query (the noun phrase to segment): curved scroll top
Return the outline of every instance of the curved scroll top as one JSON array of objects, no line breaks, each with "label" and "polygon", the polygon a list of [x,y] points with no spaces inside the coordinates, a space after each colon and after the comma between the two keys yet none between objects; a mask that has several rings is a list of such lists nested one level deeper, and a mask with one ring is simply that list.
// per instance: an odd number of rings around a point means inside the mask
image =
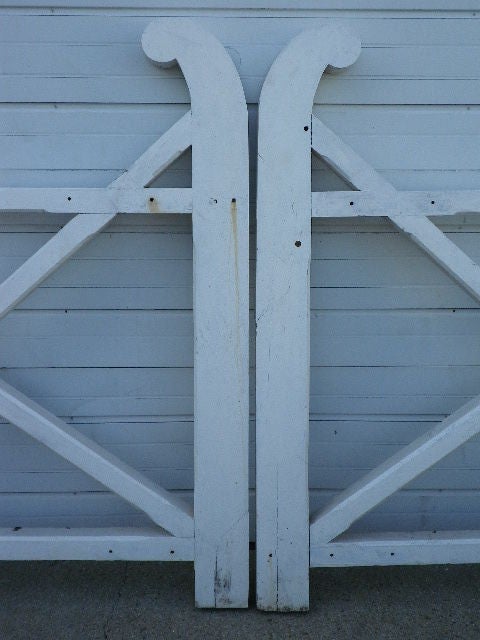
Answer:
[{"label": "curved scroll top", "polygon": [[177,63],[181,67],[190,90],[193,103],[193,94],[197,88],[207,94],[217,90],[224,92],[233,91],[235,99],[245,101],[243,89],[237,70],[231,58],[222,44],[216,37],[195,23],[186,19],[165,18],[160,20],[154,20],[146,28],[142,36],[142,46],[145,53],[152,61],[163,67],[169,67]]},{"label": "curved scroll top", "polygon": [[351,65],[357,60],[361,51],[361,41],[347,29],[336,26],[304,31],[294,38],[290,42],[280,53],[272,65],[263,86],[260,99],[260,108],[274,109],[278,113],[278,100],[283,105],[282,110],[303,118],[311,111],[315,93],[322,75],[325,71],[333,73]]}]

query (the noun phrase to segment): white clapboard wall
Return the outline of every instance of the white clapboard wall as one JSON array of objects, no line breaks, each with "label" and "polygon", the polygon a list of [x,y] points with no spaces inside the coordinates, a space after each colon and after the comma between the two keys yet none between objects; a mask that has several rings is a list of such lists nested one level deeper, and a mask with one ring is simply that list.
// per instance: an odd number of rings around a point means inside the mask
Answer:
[{"label": "white clapboard wall", "polygon": [[[303,0],[160,2],[145,0],[49,1],[48,6],[34,0],[0,1],[0,187],[107,186],[188,109],[189,93],[178,68],[158,69],[143,54],[139,38],[153,16],[188,16],[213,32],[229,50],[243,81],[251,117],[252,198],[254,202],[257,103],[262,82],[277,53],[302,29],[343,23],[360,37],[363,47],[359,61],[343,73],[323,79],[313,111],[399,190],[480,189],[480,13],[477,1]],[[162,485],[190,497],[193,484],[193,412],[192,253],[191,225],[186,217],[122,216],[64,265],[0,324],[0,376]],[[311,285],[312,333],[310,482],[312,504],[315,508],[480,392],[480,311],[477,304],[418,248],[382,219],[327,220],[313,220]],[[9,424],[0,424],[0,526],[85,526],[139,524],[145,516]],[[480,529],[480,439],[476,437],[354,525],[356,530]],[[62,216],[20,214],[0,218],[0,282],[39,247],[69,219]],[[480,224],[465,217],[442,220],[439,226],[475,261],[480,261]],[[157,186],[180,187],[192,184],[188,153],[163,175]],[[315,159],[312,165],[314,190],[343,189],[342,181]],[[250,483],[254,488],[253,454]]]}]

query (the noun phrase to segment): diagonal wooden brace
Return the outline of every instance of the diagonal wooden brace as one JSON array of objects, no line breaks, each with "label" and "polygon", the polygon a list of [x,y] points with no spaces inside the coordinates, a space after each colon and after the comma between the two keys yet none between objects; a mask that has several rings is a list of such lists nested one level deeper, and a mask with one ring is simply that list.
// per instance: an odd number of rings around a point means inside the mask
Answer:
[{"label": "diagonal wooden brace", "polygon": [[[386,198],[392,196],[393,203],[382,213],[389,217],[393,224],[424,250],[428,255],[444,269],[472,295],[480,301],[480,267],[432,223],[427,216],[409,215],[409,209],[404,207],[399,211],[394,207],[397,190],[350,147],[339,138],[317,118],[312,116],[312,149],[317,154],[351,185],[360,190],[378,191]],[[470,195],[469,202],[473,200],[480,203],[480,192],[475,199]],[[353,204],[351,215],[356,215]],[[334,216],[335,212],[330,210],[330,215]],[[460,204],[459,212],[464,207]],[[425,210],[429,209],[426,202]],[[418,210],[413,205],[412,210]],[[435,215],[434,209],[430,215]]]},{"label": "diagonal wooden brace", "polygon": [[422,473],[475,435],[480,432],[480,396],[477,396],[434,428],[412,442],[344,491],[338,494],[325,509],[312,515],[310,532],[313,545],[328,542],[342,533],[354,522],[389,496]]},{"label": "diagonal wooden brace", "polygon": [[[65,226],[0,285],[0,318],[4,317],[30,293],[69,258],[94,237],[114,219],[119,211],[126,208],[125,197],[122,205],[122,198],[125,194],[124,189],[135,187],[139,189],[150,183],[191,144],[191,112],[188,112],[158,140],[137,159],[130,169],[104,189],[0,189],[0,210],[37,210],[75,212],[77,204],[87,212],[95,211],[95,206],[103,203],[106,212],[91,213],[87,216],[80,213],[68,222]],[[155,200],[156,193],[149,194],[146,190],[140,202],[137,197],[135,208],[156,213],[161,211],[162,204]],[[173,191],[173,198],[177,204],[177,209],[191,209],[190,198],[190,190],[160,190],[166,192]],[[172,201],[172,195],[165,194],[165,199]],[[121,188],[121,197],[116,196]],[[130,207],[134,203],[130,197]],[[168,207],[163,206],[168,213]]]},{"label": "diagonal wooden brace", "polygon": [[185,503],[157,485],[93,441],[82,434],[3,381],[0,381],[0,415],[58,454],[144,512],[157,524],[173,535],[183,537],[193,537],[193,524],[192,509]]},{"label": "diagonal wooden brace", "polygon": [[[323,510],[312,515],[310,531],[312,543],[317,544],[328,542],[345,531],[351,524],[386,498],[433,465],[480,431],[480,397],[477,397],[426,434],[417,439],[356,483],[341,493]],[[382,176],[324,125],[321,121],[314,117],[312,121],[312,149],[353,186],[361,190],[379,191],[385,199],[390,197],[393,202],[384,212],[394,224],[424,250],[474,297],[480,301],[480,267],[450,240],[424,215],[419,214],[418,207],[412,206],[421,196],[410,196],[412,207],[408,208],[408,199],[399,210],[395,206],[395,197],[398,192]],[[350,195],[351,215],[356,216],[354,195]],[[479,194],[475,197],[470,194],[467,201],[474,203],[480,201]],[[424,200],[419,203],[427,210],[427,204]],[[438,199],[433,198],[429,205],[435,205]],[[335,212],[330,209],[329,214],[333,216]]]}]

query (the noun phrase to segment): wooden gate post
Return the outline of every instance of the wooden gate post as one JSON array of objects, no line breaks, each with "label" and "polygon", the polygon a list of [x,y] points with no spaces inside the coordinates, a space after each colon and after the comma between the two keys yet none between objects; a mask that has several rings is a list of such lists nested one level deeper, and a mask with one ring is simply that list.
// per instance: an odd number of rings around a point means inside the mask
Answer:
[{"label": "wooden gate post", "polygon": [[179,20],[151,22],[144,33],[142,41],[145,52],[152,60],[165,64],[177,60],[183,72],[190,91],[192,107],[192,180],[193,215],[194,324],[195,340],[194,371],[195,491],[194,499],[196,604],[201,607],[246,607],[248,603],[248,423],[249,416],[248,375],[249,226],[248,169],[248,125],[246,104],[241,82],[233,62],[220,42],[195,24]]},{"label": "wooden gate post", "polygon": [[310,328],[311,182],[311,127],[313,99],[320,77],[326,68],[342,68],[353,63],[360,53],[360,42],[339,28],[326,28],[318,31],[307,31],[294,38],[275,60],[264,82],[259,107],[258,160],[256,348],[257,448],[257,607],[267,610],[306,610],[309,605],[309,545],[308,458]]}]

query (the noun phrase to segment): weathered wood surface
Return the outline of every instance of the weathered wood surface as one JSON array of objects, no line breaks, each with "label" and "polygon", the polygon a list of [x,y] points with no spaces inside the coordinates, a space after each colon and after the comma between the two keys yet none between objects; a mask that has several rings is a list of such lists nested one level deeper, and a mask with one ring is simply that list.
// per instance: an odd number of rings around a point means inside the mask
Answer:
[{"label": "weathered wood surface", "polygon": [[[359,189],[377,190],[387,198],[392,195],[392,206],[388,210],[388,216],[392,223],[403,232],[466,289],[472,295],[480,301],[480,267],[428,219],[425,212],[423,216],[414,215],[418,213],[417,194],[405,196],[404,206],[395,206],[396,189],[367,162],[336,136],[315,116],[312,121],[312,149],[324,159],[338,173],[350,184]],[[478,207],[480,200],[480,191],[459,201],[458,208],[451,209],[451,213],[461,213],[465,208],[465,199],[470,206]],[[453,207],[454,195],[450,197],[447,191],[440,199],[450,201],[450,207]],[[431,209],[437,205],[433,197],[430,201]],[[349,205],[354,209],[355,201],[352,196]],[[412,209],[408,209],[408,204],[412,204]]]},{"label": "weathered wood surface", "polygon": [[[150,24],[141,41],[149,58],[169,64],[177,59],[189,82],[194,112],[187,114],[139,158],[128,171],[103,190],[3,190],[3,211],[76,211],[78,215],[2,283],[7,295],[3,316],[121,211],[160,213],[193,211],[193,278],[195,287],[194,316],[195,340],[195,555],[196,601],[199,606],[235,607],[248,605],[248,243],[248,145],[247,112],[242,87],[231,59],[217,40],[192,23],[169,21]],[[92,441],[5,383],[0,384],[0,411],[2,416],[133,504],[172,534],[187,538],[193,534],[191,507],[159,487]],[[193,205],[187,190],[142,190],[191,145],[193,149]],[[208,91],[214,83],[226,96],[217,114]],[[218,315],[215,305],[220,299],[225,309]]]},{"label": "weathered wood surface", "polygon": [[[162,190],[148,193],[141,188],[149,185],[153,179],[181,154],[189,145],[188,138],[190,134],[190,117],[187,113],[176,125],[144,152],[129,170],[112,182],[108,189],[93,190],[89,189],[0,189],[0,212],[21,211],[73,212],[77,214],[52,238],[0,284],[0,318],[4,316],[76,252],[112,221],[122,209],[139,212],[162,213],[191,211],[190,194],[185,190]],[[94,214],[86,219],[79,214],[88,212]],[[133,192],[123,188],[137,186]]]},{"label": "weathered wood surface", "polygon": [[[193,490],[193,362],[191,229],[189,216],[124,216],[119,216],[33,292],[0,323],[1,348],[5,379],[168,489]],[[421,251],[383,220],[313,220],[311,286],[312,342],[310,494],[313,511],[326,506],[334,491],[343,489],[477,394],[480,388],[478,304]],[[375,13],[363,11],[364,4],[310,6],[307,15],[298,3],[280,11],[265,10],[261,19],[254,11],[223,9],[218,6],[196,12],[195,18],[227,45],[252,100],[259,95],[263,79],[279,50],[301,30],[326,23],[347,25],[362,38],[363,50],[358,63],[338,77],[323,79],[316,100],[340,101],[344,104],[315,103],[314,113],[398,189],[426,191],[480,189],[476,47],[480,44],[479,18],[465,11],[465,3],[448,1],[421,12],[398,3],[395,13],[376,3]],[[131,165],[141,153],[189,111],[191,97],[177,69],[154,69],[137,46],[145,25],[164,10],[149,2],[149,16],[129,4],[127,13],[116,3],[92,12],[84,2],[73,11],[54,13],[30,0],[1,9],[0,40],[4,47],[0,128],[0,180],[3,187],[105,187]],[[5,423],[0,430],[0,521],[3,526],[86,526],[148,524],[148,520],[122,499],[103,493],[100,485]],[[405,529],[478,529],[478,443],[477,436],[354,524],[355,531]],[[62,215],[4,215],[0,224],[0,269],[3,280],[65,223]],[[441,218],[441,229],[476,262],[480,261],[478,220]],[[155,181],[159,187],[191,187],[190,153],[186,152]],[[350,188],[315,157],[311,183],[315,190]],[[256,145],[257,107],[249,102],[251,147]],[[94,367],[92,385],[85,385],[80,367]],[[168,13],[186,15],[183,5],[174,3]],[[126,372],[135,365],[138,385]],[[15,102],[20,87],[27,102]],[[251,171],[254,179],[256,157],[253,153]],[[175,102],[180,88],[183,103]]]},{"label": "weathered wood surface", "polygon": [[191,128],[192,150],[194,315],[195,561],[196,603],[203,607],[248,607],[248,413],[249,409],[248,384],[248,260],[249,240],[248,177],[248,120],[243,88],[232,60],[218,40],[195,25],[177,21],[159,22],[150,24],[141,38],[145,54],[157,63],[169,64],[176,59],[184,73],[190,91],[192,106]]},{"label": "weathered wood surface", "polygon": [[149,515],[152,520],[171,534],[186,538],[193,535],[193,515],[190,506],[181,501],[153,483],[131,467],[87,437],[81,434],[33,401],[4,382],[0,380],[0,414],[12,424],[18,427],[62,457],[69,461],[118,495]]},{"label": "weathered wood surface", "polygon": [[[262,441],[263,417],[261,413],[262,405],[272,399],[278,406],[269,408],[267,415],[273,415],[275,421],[269,432],[270,440],[274,439],[283,416],[288,415],[290,432],[295,432],[299,443],[305,447],[296,450],[290,441],[281,458],[288,461],[280,474],[276,468],[270,479],[268,493],[276,511],[269,538],[273,542],[283,534],[282,526],[278,524],[278,513],[288,504],[290,520],[287,530],[295,530],[303,520],[301,513],[293,507],[292,493],[301,503],[307,495],[307,457],[305,446],[308,436],[308,422],[302,419],[301,412],[308,409],[308,378],[306,369],[297,371],[282,358],[274,337],[265,346],[257,328],[257,503],[257,541],[264,535],[263,522],[265,502],[261,502],[265,474],[262,466],[267,460],[267,448]],[[440,460],[478,432],[478,399],[467,404],[434,429],[413,442],[340,494],[324,509],[311,517],[310,544],[324,545],[343,532],[356,520]],[[480,273],[478,265],[431,222],[415,194],[406,207],[408,201],[395,203],[395,188],[367,162],[334,134],[315,115],[303,131],[311,131],[311,148],[348,184],[358,189],[377,191],[385,197],[392,196],[393,201],[387,210],[390,220],[474,296],[480,298]],[[297,320],[299,309],[310,310],[309,300],[302,299],[305,278],[302,273],[296,275],[296,280],[288,281],[292,266],[282,272],[282,267],[291,253],[281,242],[277,246],[280,265],[275,263],[275,251],[270,252],[271,277],[280,273],[281,290],[268,297],[261,288],[264,242],[274,244],[278,236],[271,223],[270,236],[262,232],[263,216],[270,209],[268,197],[274,190],[274,183],[265,193],[262,178],[265,157],[270,160],[262,144],[264,105],[262,92],[259,119],[259,160],[258,237],[257,324],[266,315],[278,342],[282,341],[295,348],[286,351],[291,360],[293,353],[299,353],[301,362],[309,363],[309,352],[301,347],[310,330]],[[270,163],[278,185],[288,184],[288,174],[298,180],[293,165],[284,177],[279,174],[289,150],[278,145]],[[281,578],[292,585],[295,598],[302,587],[308,586],[308,572],[296,583],[299,563],[286,563]],[[292,190],[295,197],[290,202],[286,193],[282,194],[284,204],[291,208],[290,217],[294,219],[298,203],[304,211],[309,206]],[[280,478],[295,475],[302,471],[305,480],[279,492]],[[288,120],[282,122],[282,130],[274,131],[275,140],[282,136],[287,138],[293,128]],[[329,207],[328,196],[319,196],[325,207],[323,214],[335,216],[335,207]],[[290,393],[299,379],[303,382],[303,396]],[[274,361],[265,376],[267,384],[261,378],[264,361]],[[350,197],[348,204],[354,216],[355,196],[352,192],[341,195]],[[274,216],[282,204],[274,201],[271,211],[271,219],[278,223]],[[297,295],[296,304],[289,308],[290,289],[294,289]],[[290,141],[290,150],[297,163],[301,153]],[[263,575],[259,569],[258,583],[261,594]],[[310,177],[310,166],[302,166],[304,175]],[[298,433],[298,423],[307,425],[305,431]],[[304,549],[309,547],[308,537],[301,539]],[[475,204],[480,200],[479,193],[470,198]],[[460,202],[459,208],[450,213],[462,212],[464,203]],[[303,58],[311,60],[311,52],[305,51]],[[265,87],[271,90],[270,78],[266,78]],[[291,399],[297,412],[293,414],[289,403]],[[297,71],[286,75],[290,79],[298,75]],[[288,398],[288,402],[281,404],[277,398]],[[443,193],[443,208],[449,196]],[[298,239],[294,244],[299,249],[303,244]],[[432,196],[430,210],[436,203]],[[297,601],[292,608],[300,608]],[[274,413],[280,404],[280,413]],[[290,378],[292,369],[296,376]],[[277,567],[277,590],[279,580]]]},{"label": "weathered wood surface", "polygon": [[[384,3],[374,12],[363,11],[360,4],[343,10],[337,3],[310,6],[307,15],[293,1],[277,11],[262,7],[262,17],[238,3],[203,11],[184,4],[169,8],[154,6],[147,13],[132,9],[128,15],[119,7],[89,12],[88,8],[78,8],[73,20],[69,15],[56,16],[56,24],[50,26],[47,15],[31,15],[47,12],[26,8],[18,15],[13,14],[5,24],[3,32],[9,55],[3,55],[9,76],[3,88],[3,96],[14,96],[15,101],[63,101],[98,103],[158,103],[158,84],[169,103],[189,103],[188,91],[177,69],[167,69],[160,78],[153,80],[155,73],[139,56],[132,55],[132,48],[152,15],[192,16],[229,46],[239,69],[249,104],[258,101],[263,79],[282,47],[302,30],[321,27],[327,19],[331,25],[348,25],[365,42],[366,54],[356,67],[347,72],[341,79],[326,79],[324,87],[316,93],[315,101],[331,104],[478,104],[478,70],[475,65],[475,47],[478,43],[478,15],[449,0],[443,5],[441,24],[438,18],[440,9],[419,12],[413,3],[394,14]],[[33,70],[30,76],[21,78],[26,65]],[[81,45],[88,45],[87,51],[81,51]]]},{"label": "weathered wood surface", "polygon": [[480,191],[450,191],[408,192],[385,190],[375,191],[372,187],[372,191],[365,191],[313,192],[312,197],[312,216],[321,218],[328,217],[379,217],[393,215],[403,215],[415,217],[433,216],[435,217],[462,214],[480,213]]},{"label": "weathered wood surface", "polygon": [[325,29],[318,31],[307,31],[296,37],[275,60],[264,82],[259,109],[258,159],[256,324],[257,478],[257,607],[267,610],[300,610],[308,608],[309,535],[308,530],[308,455],[310,325],[311,167],[311,117],[314,95],[319,79],[327,67],[340,68],[353,64],[359,53],[359,42],[340,29]]},{"label": "weathered wood surface", "polygon": [[194,560],[194,548],[193,537],[182,538],[165,535],[155,528],[125,527],[70,529],[72,528],[31,528],[26,530],[19,528],[0,529],[0,560],[9,560],[13,558],[17,560],[93,560],[166,561],[170,560],[185,561]]},{"label": "weathered wood surface", "polygon": [[64,262],[90,240],[107,225],[109,224],[116,214],[112,213],[109,214],[96,214],[86,217],[77,216],[72,220],[34,254],[0,284],[0,318],[4,317],[7,313],[13,309]]},{"label": "weathered wood surface", "polygon": [[480,548],[480,531],[470,531],[456,531],[400,533],[365,534],[361,535],[350,534],[343,536],[333,543],[323,544],[313,543],[311,549],[311,566],[380,566],[403,565],[442,564],[448,559],[448,564],[478,563]]},{"label": "weathered wood surface", "polygon": [[[120,177],[118,186],[116,181],[107,188],[76,188],[72,189],[58,188],[0,188],[0,212],[64,213],[87,214],[115,214],[119,213],[142,214],[163,214],[192,213],[192,195],[190,189],[144,189],[142,181],[138,181],[135,188],[125,188],[133,178],[128,177],[130,172],[127,172]],[[150,175],[147,168],[143,175]],[[140,171],[135,167],[135,175]]]},{"label": "weathered wood surface", "polygon": [[[477,397],[429,431],[396,453],[363,478],[338,495],[325,509],[311,516],[310,534],[311,544],[315,545],[329,542],[348,529],[353,522],[440,460],[471,438],[480,431],[480,399]],[[448,555],[443,559],[448,562]]]},{"label": "weathered wood surface", "polygon": [[[310,528],[311,544],[326,544],[344,531],[357,519],[476,434],[478,430],[478,399],[474,399],[431,431],[422,436],[390,458],[369,474],[338,495],[326,509],[313,515]],[[480,298],[480,267],[423,215],[418,215],[422,209],[415,207],[417,195],[413,193],[413,197],[405,197],[404,206],[396,207],[394,201],[388,211],[388,216],[395,225],[424,250],[468,291],[478,299]],[[367,163],[337,137],[315,117],[313,124],[312,148],[319,154],[350,184],[359,189],[376,189],[387,198],[396,194],[394,188]],[[480,193],[467,198],[470,202],[478,202]],[[352,210],[355,205],[354,196],[350,193]],[[459,209],[454,209],[453,213],[462,210],[463,203],[459,202]],[[449,199],[449,193],[440,195],[445,200]],[[454,197],[450,197],[450,206],[454,201]],[[432,199],[429,204],[435,205],[436,201]]]}]

